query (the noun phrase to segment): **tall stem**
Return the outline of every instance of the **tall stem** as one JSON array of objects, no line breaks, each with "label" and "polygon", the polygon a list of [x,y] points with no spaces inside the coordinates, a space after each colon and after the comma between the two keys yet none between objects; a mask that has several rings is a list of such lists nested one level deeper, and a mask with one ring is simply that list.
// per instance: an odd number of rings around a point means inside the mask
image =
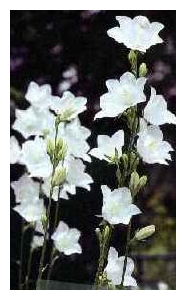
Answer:
[{"label": "tall stem", "polygon": [[127,229],[127,237],[125,251],[124,265],[123,268],[122,278],[120,286],[123,287],[124,279],[126,270],[127,262],[127,258],[129,250],[130,241],[131,231],[131,220],[130,222]]},{"label": "tall stem", "polygon": [[49,202],[47,210],[46,220],[44,236],[44,240],[42,250],[39,266],[39,273],[37,281],[37,286],[39,286],[42,275],[44,263],[44,259],[46,250],[47,240],[47,235],[48,227],[50,219],[50,215],[52,200],[53,191],[53,187],[52,183],[54,174],[55,173],[56,165],[56,145],[57,141],[58,129],[59,125],[57,125],[56,128],[55,137],[54,154],[53,167],[51,179],[51,185],[50,189]]},{"label": "tall stem", "polygon": [[22,272],[23,256],[23,249],[24,235],[24,231],[25,233],[24,228],[24,221],[22,221],[21,237],[20,252],[20,258],[19,273],[19,289],[21,290],[23,289],[22,282]]},{"label": "tall stem", "polygon": [[32,261],[33,249],[31,249],[30,252],[29,257],[27,270],[27,274],[25,282],[26,286],[26,290],[29,290],[29,279],[31,271]]}]

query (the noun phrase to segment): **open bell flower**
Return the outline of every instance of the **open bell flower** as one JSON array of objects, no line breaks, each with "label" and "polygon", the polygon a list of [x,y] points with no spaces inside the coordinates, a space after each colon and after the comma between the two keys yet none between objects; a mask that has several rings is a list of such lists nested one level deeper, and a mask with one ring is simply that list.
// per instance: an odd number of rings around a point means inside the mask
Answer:
[{"label": "open bell flower", "polygon": [[[108,255],[108,262],[106,267],[105,270],[107,277],[111,281],[113,285],[120,285],[122,280],[122,277],[124,262],[125,257],[123,256],[118,257],[118,253],[115,248],[111,247],[110,247]],[[137,286],[137,282],[136,281],[132,276],[132,274],[134,270],[134,263],[132,259],[128,257],[127,260],[126,270],[125,272],[123,286]]]},{"label": "open bell flower", "polygon": [[16,181],[11,182],[11,187],[13,188],[15,196],[16,203],[21,203],[26,201],[28,202],[32,200],[34,198],[39,197],[39,183],[34,181],[26,174],[24,174]]},{"label": "open bell flower", "polygon": [[119,188],[112,191],[105,184],[101,186],[103,197],[102,216],[104,220],[108,221],[109,223],[113,225],[122,223],[126,225],[129,224],[130,220],[133,215],[136,215],[141,213],[140,209],[134,204],[132,204],[132,198],[130,190],[126,187]]},{"label": "open bell flower", "polygon": [[107,33],[110,37],[114,38],[118,43],[120,43],[124,44],[127,48],[144,52],[152,46],[163,42],[163,40],[159,37],[159,33],[164,27],[164,25],[158,22],[154,22],[150,23],[148,19],[144,16],[137,16],[132,19],[130,17],[122,16],[117,16],[116,19],[119,23],[119,28],[118,26],[108,30]]},{"label": "open bell flower", "polygon": [[34,82],[30,82],[25,97],[28,102],[33,106],[38,108],[41,109],[45,108],[49,108],[50,104],[51,96],[51,88],[49,84],[45,84],[40,86],[36,83]]},{"label": "open bell flower", "polygon": [[89,153],[90,155],[102,160],[110,161],[108,157],[110,157],[112,160],[115,156],[115,149],[116,149],[118,153],[118,157],[120,157],[122,154],[122,148],[124,144],[124,131],[122,130],[120,130],[111,136],[112,137],[105,135],[99,135],[97,138],[97,142],[98,146],[97,148],[93,148]]},{"label": "open bell flower", "polygon": [[78,241],[80,237],[80,231],[74,228],[70,229],[67,224],[62,221],[60,221],[58,226],[56,230],[51,237],[53,239],[55,247],[59,252],[63,252],[66,255],[70,255],[76,253],[82,253],[82,249]]},{"label": "open bell flower", "polygon": [[126,72],[121,76],[119,81],[115,79],[111,79],[106,81],[106,85],[108,89],[108,92],[104,94],[100,97],[100,105],[101,111],[95,115],[95,119],[99,118],[110,117],[115,117],[121,114],[128,108],[134,106],[138,103],[146,101],[146,97],[144,93],[144,86],[146,82],[146,77],[141,77],[137,79],[135,78],[134,74],[130,73],[131,72]]},{"label": "open bell flower", "polygon": [[156,91],[155,89],[151,87],[151,95],[150,99],[147,104],[144,110],[144,117],[146,120],[148,122],[153,125],[162,125],[166,123],[169,123],[176,124],[176,118],[174,114],[167,110],[167,103],[162,95],[156,95]]},{"label": "open bell flower", "polygon": [[38,198],[40,197],[34,197],[36,198],[31,198],[24,201],[14,207],[14,210],[18,213],[28,222],[33,222],[38,221],[42,219],[43,215],[45,215],[46,211],[44,206],[43,199]]},{"label": "open bell flower", "polygon": [[80,113],[86,110],[86,106],[87,100],[85,97],[75,97],[71,92],[67,91],[65,93],[64,91],[62,98],[58,97],[52,97],[50,103],[50,108],[54,111],[61,116],[61,120],[64,121],[70,121],[77,117]]},{"label": "open bell flower", "polygon": [[10,164],[21,163],[21,147],[20,147],[18,142],[16,138],[13,136],[11,136],[10,141]]},{"label": "open bell flower", "polygon": [[27,110],[22,110],[16,109],[16,119],[12,127],[15,130],[21,133],[25,139],[29,138],[31,136],[39,136],[44,134],[45,132],[50,130],[54,125],[54,115],[50,112],[47,110],[42,110],[35,107],[30,106]]},{"label": "open bell flower", "polygon": [[163,134],[161,130],[158,126],[152,125],[150,125],[143,129],[138,135],[139,137],[137,141],[137,150],[144,162],[151,164],[157,163],[162,164],[168,165],[167,161],[165,160],[171,160],[171,155],[168,153],[175,150],[172,147],[168,142],[164,141],[163,140]]},{"label": "open bell flower", "polygon": [[46,151],[46,143],[43,139],[39,137],[35,137],[35,139],[26,141],[22,146],[22,155],[21,162],[26,165],[30,177],[49,177],[52,172],[52,167],[49,156],[48,155]]}]

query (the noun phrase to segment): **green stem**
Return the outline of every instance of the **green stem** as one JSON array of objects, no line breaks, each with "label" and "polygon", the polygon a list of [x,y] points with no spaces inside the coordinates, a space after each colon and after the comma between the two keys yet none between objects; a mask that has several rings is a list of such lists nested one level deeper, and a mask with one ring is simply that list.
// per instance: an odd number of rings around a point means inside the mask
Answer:
[{"label": "green stem", "polygon": [[124,264],[123,269],[122,278],[121,282],[120,287],[123,287],[125,274],[126,270],[127,263],[127,259],[129,251],[130,242],[131,230],[131,222],[130,220],[127,230],[127,239],[126,243],[125,252],[124,256],[125,256],[124,260]]},{"label": "green stem", "polygon": [[[48,287],[51,275],[52,275],[53,268],[56,261],[59,257],[60,256],[54,256],[56,257],[52,258],[52,260],[49,266],[48,275],[46,285],[46,289],[47,291]],[[54,252],[55,254],[55,251]]]},{"label": "green stem", "polygon": [[19,289],[21,290],[23,289],[22,282],[22,272],[23,256],[23,249],[24,235],[25,231],[24,230],[24,222],[22,222],[21,238],[20,251],[20,258],[19,273]]},{"label": "green stem", "polygon": [[28,263],[27,272],[26,281],[25,279],[26,290],[29,290],[29,279],[31,271],[32,260],[33,250],[32,248],[30,251]]}]

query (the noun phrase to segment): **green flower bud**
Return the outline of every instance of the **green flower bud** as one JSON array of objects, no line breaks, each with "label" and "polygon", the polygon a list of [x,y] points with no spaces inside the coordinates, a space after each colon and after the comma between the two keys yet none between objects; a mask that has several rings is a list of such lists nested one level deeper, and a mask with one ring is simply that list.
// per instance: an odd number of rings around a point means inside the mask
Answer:
[{"label": "green flower bud", "polygon": [[128,59],[131,65],[134,65],[136,62],[137,57],[135,51],[134,50],[130,50],[129,54],[128,55]]},{"label": "green flower bud", "polygon": [[137,190],[139,183],[139,179],[140,181],[139,176],[138,174],[135,170],[131,175],[129,186],[130,189],[133,196],[135,196],[138,190],[138,188]]},{"label": "green flower bud", "polygon": [[52,157],[54,153],[54,149],[55,149],[53,141],[50,139],[48,139],[47,142],[47,154],[51,157]]},{"label": "green flower bud", "polygon": [[127,170],[128,166],[128,155],[124,153],[121,158],[121,159],[123,166],[124,170]]},{"label": "green flower bud", "polygon": [[107,240],[108,237],[110,233],[110,226],[108,225],[107,224],[104,230],[103,236],[103,240]]},{"label": "green flower bud", "polygon": [[155,233],[155,227],[154,225],[150,225],[148,226],[147,226],[143,228],[136,232],[135,236],[134,238],[139,241],[142,240],[143,240],[151,236]]},{"label": "green flower bud", "polygon": [[58,138],[56,142],[56,151],[57,153],[62,149],[63,145],[64,142],[62,138]]},{"label": "green flower bud", "polygon": [[52,185],[53,187],[62,185],[64,182],[66,178],[66,169],[62,167],[60,167],[57,169],[56,170],[52,179]]},{"label": "green flower bud", "polygon": [[47,222],[47,216],[46,215],[42,215],[41,221],[42,223],[43,229],[46,230]]},{"label": "green flower bud", "polygon": [[139,77],[145,77],[148,71],[147,67],[145,63],[142,63],[139,68]]},{"label": "green flower bud", "polygon": [[142,188],[146,185],[147,181],[147,175],[146,177],[145,175],[141,177],[139,183],[139,188],[141,189]]}]

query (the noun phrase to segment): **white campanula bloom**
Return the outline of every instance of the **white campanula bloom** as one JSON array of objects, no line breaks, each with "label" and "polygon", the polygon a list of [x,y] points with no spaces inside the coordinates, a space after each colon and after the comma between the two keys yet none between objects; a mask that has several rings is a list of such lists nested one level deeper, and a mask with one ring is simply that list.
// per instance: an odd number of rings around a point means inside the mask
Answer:
[{"label": "white campanula bloom", "polygon": [[42,236],[34,235],[34,236],[31,243],[31,247],[32,249],[36,249],[43,246],[44,241],[44,237]]},{"label": "white campanula bloom", "polygon": [[[69,199],[67,192],[74,195],[76,194],[76,187],[80,187],[90,191],[90,184],[94,182],[93,181],[91,176],[84,171],[86,167],[81,159],[75,159],[74,157],[70,156],[64,161],[64,166],[66,170],[66,179],[65,183],[64,183],[60,193],[60,198],[67,199]],[[42,187],[43,191],[47,197],[49,197],[50,189],[50,183],[51,177],[44,179],[44,183]],[[58,187],[54,187],[52,199],[57,202],[58,196]]]},{"label": "white campanula bloom", "polygon": [[43,108],[49,108],[50,104],[51,94],[51,88],[49,84],[45,84],[40,86],[36,83],[31,81],[28,87],[27,92],[25,96],[26,100],[29,101],[32,106],[34,106],[40,109]]},{"label": "white campanula bloom", "polygon": [[38,221],[42,219],[43,215],[45,215],[46,211],[44,206],[43,199],[38,198],[40,197],[34,197],[36,198],[31,198],[26,201],[26,200],[15,206],[14,209],[17,212],[28,222],[33,222]]},{"label": "white campanula bloom", "polygon": [[111,159],[115,157],[115,149],[117,149],[119,158],[122,154],[122,148],[124,144],[124,131],[122,130],[120,130],[111,136],[112,137],[105,135],[99,135],[97,138],[97,142],[98,146],[97,148],[93,148],[89,153],[91,155],[101,160],[104,160],[109,161],[108,155]]},{"label": "white campanula bloom", "polygon": [[112,191],[106,185],[102,185],[101,187],[103,196],[102,217],[111,224],[129,224],[130,220],[133,215],[136,215],[141,213],[140,209],[134,204],[132,204],[132,198],[130,190],[126,187],[119,188]]},{"label": "white campanula bloom", "polygon": [[86,110],[86,106],[87,100],[85,97],[75,97],[71,92],[67,91],[65,93],[64,91],[62,98],[58,97],[52,97],[50,103],[50,108],[56,113],[61,115],[65,121],[70,121],[75,118],[82,112]]},{"label": "white campanula bloom", "polygon": [[13,136],[11,136],[10,141],[10,162],[11,164],[20,163],[21,155],[21,147],[20,147],[18,142],[17,139]]},{"label": "white campanula bloom", "polygon": [[20,203],[27,201],[28,202],[35,198],[39,197],[39,183],[34,181],[26,174],[23,174],[17,181],[11,182],[11,187],[13,188],[15,196],[16,202],[16,203]]},{"label": "white campanula bloom", "polygon": [[61,221],[60,221],[58,226],[51,238],[55,241],[54,242],[56,248],[59,252],[63,252],[66,255],[70,255],[76,253],[82,253],[82,249],[78,241],[80,237],[80,231],[74,228],[72,229],[69,228],[67,224]]},{"label": "white campanula bloom", "polygon": [[119,81],[115,79],[111,79],[106,81],[106,85],[108,89],[108,92],[104,94],[100,97],[100,105],[101,111],[95,115],[95,119],[99,118],[110,117],[115,117],[121,114],[128,108],[134,106],[138,103],[146,101],[146,97],[144,93],[144,86],[146,82],[146,77],[141,77],[137,79],[135,78],[134,74],[130,73],[131,72],[126,72],[121,76]]},{"label": "white campanula bloom", "polygon": [[65,125],[61,126],[63,124],[60,124],[59,131],[59,137],[60,137],[65,140],[65,141],[67,145],[67,150],[69,154],[74,156],[75,157],[81,158],[86,161],[90,162],[91,160],[90,156],[86,153],[89,151],[90,147],[87,142],[87,138],[90,136],[91,132],[87,127],[81,126],[80,120],[76,117],[75,119]]},{"label": "white campanula bloom", "polygon": [[167,103],[162,95],[156,95],[156,91],[155,89],[151,87],[151,96],[149,101],[146,106],[144,110],[144,117],[150,124],[155,125],[162,125],[166,123],[170,123],[175,124],[176,122],[176,118],[174,114],[167,110]]},{"label": "white campanula bloom", "polygon": [[168,165],[167,161],[165,160],[171,160],[171,157],[169,153],[170,151],[174,151],[172,147],[168,142],[164,141],[163,140],[163,134],[161,130],[158,126],[151,125],[146,127],[146,129],[143,129],[138,135],[139,137],[137,141],[137,150],[144,162],[151,164],[157,163],[161,164],[165,164]]},{"label": "white campanula bloom", "polygon": [[13,129],[21,133],[25,139],[29,138],[31,136],[44,135],[45,131],[49,131],[53,126],[54,128],[54,115],[50,112],[47,110],[42,109],[42,110],[38,108],[30,106],[27,110],[22,110],[16,109],[16,119],[13,125]]},{"label": "white campanula bloom", "polygon": [[48,155],[46,151],[46,145],[45,141],[41,138],[37,137],[34,138],[36,139],[27,141],[22,145],[22,163],[25,164],[30,174],[30,177],[47,177],[51,175],[52,171],[52,167],[49,156]]},{"label": "white campanula bloom", "polygon": [[119,28],[118,26],[108,30],[107,33],[110,37],[114,38],[117,42],[124,44],[127,48],[134,50],[138,50],[142,52],[144,52],[152,46],[163,42],[163,40],[159,37],[159,33],[164,27],[164,25],[158,22],[154,22],[150,23],[148,19],[144,16],[137,16],[132,19],[130,17],[122,16],[117,16],[116,19],[119,23]]},{"label": "white campanula bloom", "polygon": [[[118,257],[118,253],[115,248],[111,247],[110,247],[108,255],[108,262],[106,267],[105,270],[107,277],[111,281],[113,285],[120,285],[122,280],[122,277],[124,262],[125,257],[123,256]],[[125,273],[123,285],[126,286],[137,286],[137,282],[136,281],[132,276],[132,274],[134,270],[134,263],[132,259],[128,257],[127,260],[126,270]]]}]

